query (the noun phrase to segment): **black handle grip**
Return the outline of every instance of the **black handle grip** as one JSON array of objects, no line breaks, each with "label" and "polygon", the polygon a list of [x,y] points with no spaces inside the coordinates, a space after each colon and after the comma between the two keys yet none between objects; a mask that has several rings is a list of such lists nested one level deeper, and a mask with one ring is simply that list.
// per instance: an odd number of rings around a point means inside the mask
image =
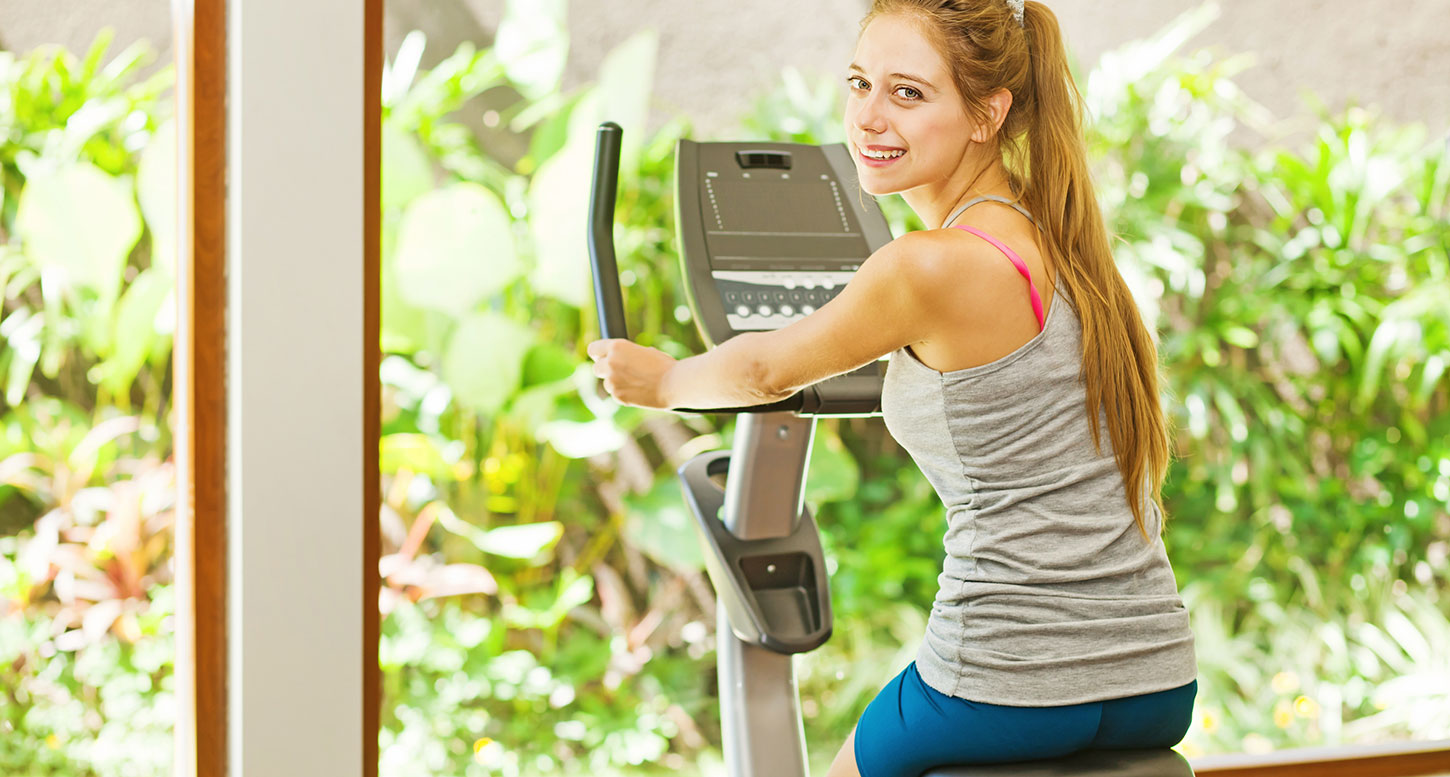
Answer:
[{"label": "black handle grip", "polygon": [[602,338],[628,339],[613,238],[613,231],[622,130],[618,123],[606,122],[599,126],[597,133],[589,218],[588,241],[594,285],[595,300]]}]

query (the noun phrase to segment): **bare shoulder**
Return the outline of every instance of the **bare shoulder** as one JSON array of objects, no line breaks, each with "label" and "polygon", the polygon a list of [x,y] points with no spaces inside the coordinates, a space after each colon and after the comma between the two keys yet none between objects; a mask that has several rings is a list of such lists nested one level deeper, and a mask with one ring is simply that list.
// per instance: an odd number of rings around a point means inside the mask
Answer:
[{"label": "bare shoulder", "polygon": [[978,299],[999,296],[1004,289],[1014,289],[1023,282],[1014,268],[993,245],[959,230],[924,230],[903,234],[874,254],[868,262],[879,262],[883,271],[890,272],[906,285],[922,304],[958,307]]}]

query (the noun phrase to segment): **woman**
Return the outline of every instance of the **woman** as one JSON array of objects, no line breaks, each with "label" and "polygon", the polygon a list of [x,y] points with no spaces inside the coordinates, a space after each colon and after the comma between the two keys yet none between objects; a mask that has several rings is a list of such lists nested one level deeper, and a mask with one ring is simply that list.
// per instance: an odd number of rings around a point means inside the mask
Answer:
[{"label": "woman", "polygon": [[680,360],[626,341],[600,340],[587,349],[605,386],[620,402],[653,408],[742,406],[777,401],[808,385],[890,355],[883,396],[886,427],[923,470],[946,506],[945,563],[924,639],[914,660],[872,701],[833,763],[830,776],[915,777],[934,765],[1049,758],[1088,748],[1168,747],[1186,732],[1196,688],[1192,634],[1162,543],[1161,485],[1169,459],[1169,437],[1157,396],[1157,350],[1113,261],[1086,165],[1080,107],[1055,17],[1042,3],[1017,0],[877,0],[865,19],[849,71],[845,129],[864,191],[876,195],[899,193],[931,229],[903,235],[872,255],[838,296],[813,314],[777,331],[740,334],[707,354]]}]

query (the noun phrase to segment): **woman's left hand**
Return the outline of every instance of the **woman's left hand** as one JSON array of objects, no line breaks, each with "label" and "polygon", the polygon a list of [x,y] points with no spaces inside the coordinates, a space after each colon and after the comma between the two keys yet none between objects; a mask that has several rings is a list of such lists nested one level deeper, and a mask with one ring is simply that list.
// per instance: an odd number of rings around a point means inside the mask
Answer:
[{"label": "woman's left hand", "polygon": [[591,342],[587,347],[587,355],[594,360],[593,374],[602,379],[605,388],[615,399],[624,404],[647,408],[668,409],[669,405],[664,396],[663,386],[665,375],[676,362],[674,358],[654,348],[646,347],[624,339],[604,339]]}]

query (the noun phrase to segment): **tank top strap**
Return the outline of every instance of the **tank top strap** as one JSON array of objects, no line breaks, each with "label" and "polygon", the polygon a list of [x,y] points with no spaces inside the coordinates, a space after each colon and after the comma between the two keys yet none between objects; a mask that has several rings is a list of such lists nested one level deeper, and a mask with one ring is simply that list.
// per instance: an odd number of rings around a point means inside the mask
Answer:
[{"label": "tank top strap", "polygon": [[976,228],[965,225],[959,225],[953,228],[960,229],[975,235],[985,240],[1006,255],[1018,271],[1028,281],[1030,298],[1034,313],[1039,323],[1039,332],[1045,328],[1045,320],[1041,298],[1033,282],[1029,269],[1019,255],[1000,241]]},{"label": "tank top strap", "polygon": [[945,228],[949,225],[968,208],[985,201],[999,202],[1015,209],[1040,229],[1041,228],[1030,213],[1016,201],[995,195],[981,195],[967,202],[952,211],[948,217],[944,220],[941,228]]}]

